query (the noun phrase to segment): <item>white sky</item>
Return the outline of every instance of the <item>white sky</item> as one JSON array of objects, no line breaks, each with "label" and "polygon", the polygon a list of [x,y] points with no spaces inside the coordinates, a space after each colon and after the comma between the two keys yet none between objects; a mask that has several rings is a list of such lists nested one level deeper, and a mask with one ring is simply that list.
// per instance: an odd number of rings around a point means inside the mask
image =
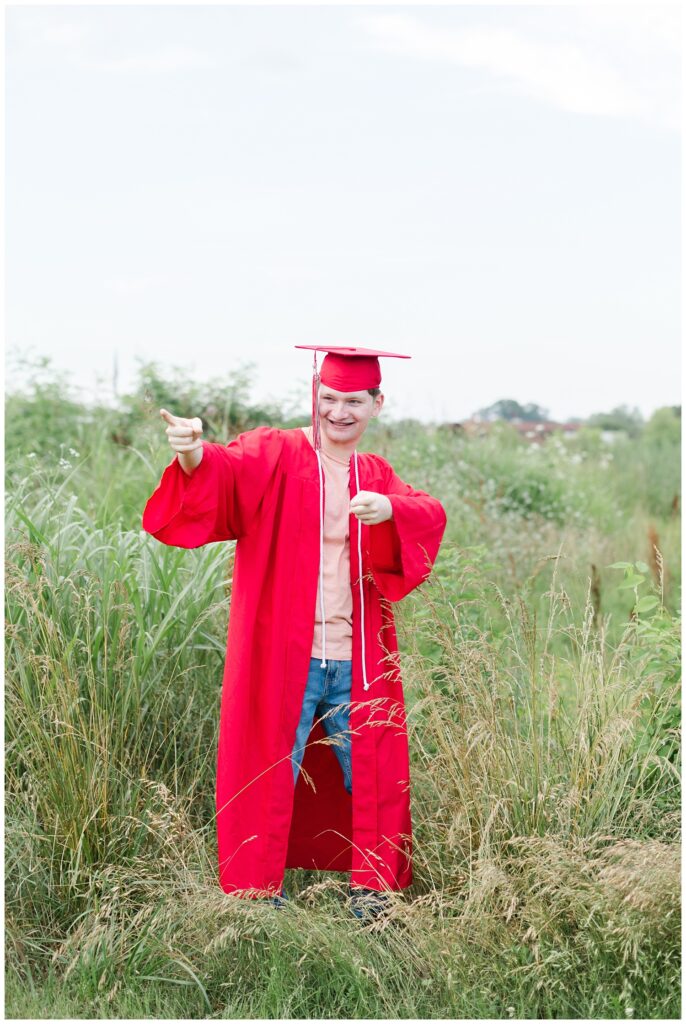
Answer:
[{"label": "white sky", "polygon": [[677,6],[595,6],[11,6],[6,9],[6,346],[48,355],[88,391],[110,378],[116,350],[121,391],[131,383],[138,356],[185,367],[204,380],[249,360],[256,364],[255,398],[276,398],[300,386],[307,396],[312,359],[294,344],[360,345],[412,354],[382,364],[385,412],[428,420],[458,420],[503,397],[540,403],[559,419],[630,404],[648,416],[657,406],[680,403],[680,20]]}]

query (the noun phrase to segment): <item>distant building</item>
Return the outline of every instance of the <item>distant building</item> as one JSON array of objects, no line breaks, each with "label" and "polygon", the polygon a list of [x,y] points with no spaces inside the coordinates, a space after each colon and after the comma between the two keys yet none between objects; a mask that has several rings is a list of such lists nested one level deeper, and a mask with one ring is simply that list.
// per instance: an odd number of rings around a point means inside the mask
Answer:
[{"label": "distant building", "polygon": [[601,429],[601,438],[604,443],[609,444],[615,444],[618,440],[627,438],[628,436],[627,432],[622,429],[611,430],[605,429]]},{"label": "distant building", "polygon": [[556,431],[561,431],[566,435],[572,435],[576,433],[583,427],[583,422],[559,423],[555,421],[485,420],[471,418],[460,422],[444,424],[446,428],[456,433],[461,433],[470,437],[487,436],[493,428],[495,422],[507,422],[524,438],[531,443],[539,443]]}]

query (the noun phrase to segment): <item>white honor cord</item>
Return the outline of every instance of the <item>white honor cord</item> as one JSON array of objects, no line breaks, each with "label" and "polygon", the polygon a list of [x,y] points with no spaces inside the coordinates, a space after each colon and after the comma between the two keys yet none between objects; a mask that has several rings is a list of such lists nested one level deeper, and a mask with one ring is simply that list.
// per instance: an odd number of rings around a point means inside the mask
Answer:
[{"label": "white honor cord", "polygon": [[[361,608],[361,634],[362,654],[363,686],[366,691],[369,687],[366,671],[364,602],[362,575],[361,529],[362,523],[358,518],[358,527],[357,525],[359,585]],[[356,486],[356,493],[359,493],[360,487],[359,483],[358,462],[357,451],[355,450],[354,455]]]},{"label": "white honor cord", "polygon": [[319,666],[326,669],[325,646],[326,622],[325,614],[324,597],[323,562],[324,558],[323,535],[324,528],[323,517],[323,475],[321,459],[319,451],[315,449],[318,461],[320,485],[320,579],[319,583],[320,595],[322,635],[322,659]]}]

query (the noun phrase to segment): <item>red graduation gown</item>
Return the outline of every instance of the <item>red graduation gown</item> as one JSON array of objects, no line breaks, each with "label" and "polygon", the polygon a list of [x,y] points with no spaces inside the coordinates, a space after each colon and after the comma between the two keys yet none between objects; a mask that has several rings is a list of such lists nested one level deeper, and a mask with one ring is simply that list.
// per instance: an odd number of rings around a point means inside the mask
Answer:
[{"label": "red graduation gown", "polygon": [[[312,650],[319,567],[320,478],[317,456],[303,430],[260,427],[244,432],[228,444],[204,442],[203,460],[189,477],[174,457],[144,508],[142,527],[164,544],[187,548],[237,539],[221,702],[216,771],[216,819],[220,884],[225,892],[250,897],[279,893],[286,866],[351,872],[352,886],[400,890],[412,884],[412,848],[407,727],[391,602],[400,600],[429,576],[445,529],[446,513],[437,499],[402,482],[385,459],[372,453],[358,453],[359,489],[387,494],[393,506],[393,519],[369,527],[350,514],[350,558],[353,616],[351,716],[352,797],[344,788],[342,772],[331,745],[314,742],[327,737],[320,722],[312,728],[295,788],[291,754],[300,717]],[[367,691],[363,687],[358,551],[358,529],[361,533]],[[354,456],[350,459],[350,497],[356,493]]]}]

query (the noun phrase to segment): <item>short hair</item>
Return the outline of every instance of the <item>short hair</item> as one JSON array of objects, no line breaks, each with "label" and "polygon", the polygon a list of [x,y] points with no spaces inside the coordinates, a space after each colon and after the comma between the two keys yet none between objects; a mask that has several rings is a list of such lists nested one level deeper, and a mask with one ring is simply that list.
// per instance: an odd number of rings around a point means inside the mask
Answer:
[{"label": "short hair", "polygon": [[382,390],[378,387],[374,387],[376,388],[372,388],[368,389],[368,393],[374,398],[378,396]]}]

